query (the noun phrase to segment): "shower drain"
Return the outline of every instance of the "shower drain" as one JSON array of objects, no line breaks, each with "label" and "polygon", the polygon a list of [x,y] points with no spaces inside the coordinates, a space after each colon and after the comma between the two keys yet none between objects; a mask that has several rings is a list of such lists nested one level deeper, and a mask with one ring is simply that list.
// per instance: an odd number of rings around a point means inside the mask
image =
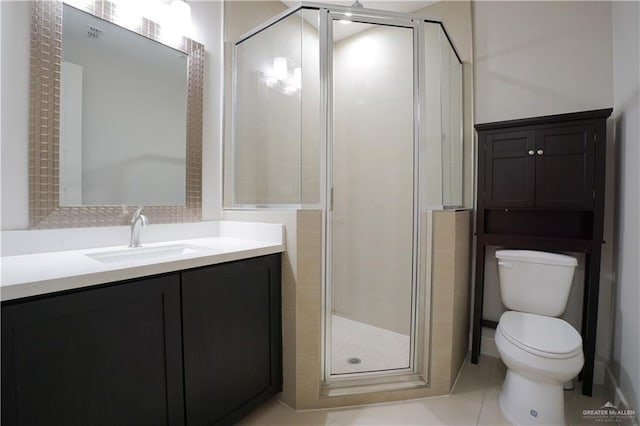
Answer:
[{"label": "shower drain", "polygon": [[347,359],[347,363],[352,364],[360,364],[362,362],[360,358],[352,357]]}]

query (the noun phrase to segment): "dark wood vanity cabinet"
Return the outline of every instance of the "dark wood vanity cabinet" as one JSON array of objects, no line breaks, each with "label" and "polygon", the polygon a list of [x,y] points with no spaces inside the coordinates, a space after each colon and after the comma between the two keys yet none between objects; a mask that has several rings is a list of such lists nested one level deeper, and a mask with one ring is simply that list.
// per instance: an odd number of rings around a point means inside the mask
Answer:
[{"label": "dark wood vanity cabinet", "polygon": [[280,290],[280,254],[266,256],[58,294],[2,303],[2,425],[197,425],[230,424],[282,389]]},{"label": "dark wood vanity cabinet", "polygon": [[11,304],[2,307],[2,425],[128,425],[183,424],[183,402],[179,274],[139,280],[134,282]]},{"label": "dark wood vanity cabinet", "polygon": [[487,246],[562,252],[583,252],[586,256],[582,327],[583,347],[585,362],[581,375],[584,394],[591,395],[592,391],[595,351],[601,248],[603,239],[606,136],[606,120],[612,109],[598,110],[475,125],[478,135],[478,169],[477,182],[475,286],[472,349],[472,362],[477,363],[479,358],[482,326],[495,328],[496,322],[483,319],[483,301],[485,250]]}]

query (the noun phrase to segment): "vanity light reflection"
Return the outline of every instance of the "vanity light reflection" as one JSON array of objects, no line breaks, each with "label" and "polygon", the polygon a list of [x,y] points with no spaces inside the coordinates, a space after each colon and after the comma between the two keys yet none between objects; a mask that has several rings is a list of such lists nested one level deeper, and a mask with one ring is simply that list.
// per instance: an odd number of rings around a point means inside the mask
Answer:
[{"label": "vanity light reflection", "polygon": [[[267,87],[275,89],[284,94],[289,96],[300,92],[302,87],[302,80],[301,67],[296,63],[285,57],[275,57],[271,68],[261,72],[262,74],[262,80],[266,85]],[[293,65],[293,72],[289,72],[291,62]]]}]

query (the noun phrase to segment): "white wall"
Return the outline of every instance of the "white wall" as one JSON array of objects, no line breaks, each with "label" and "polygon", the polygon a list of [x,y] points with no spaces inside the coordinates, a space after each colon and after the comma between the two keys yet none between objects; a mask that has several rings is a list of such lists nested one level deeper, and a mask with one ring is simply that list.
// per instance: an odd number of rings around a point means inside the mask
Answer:
[{"label": "white wall", "polygon": [[[613,103],[613,88],[611,3],[586,1],[554,2],[525,1],[521,2],[482,2],[473,2],[473,23],[475,82],[475,123],[481,123],[611,107]],[[596,356],[600,362],[609,359],[613,267],[612,244],[605,244],[603,250]],[[495,301],[500,299],[496,277],[485,275],[485,301],[494,301],[486,306],[485,318],[499,318],[500,311]],[[605,240],[611,241],[613,215],[610,201],[612,193],[612,153],[608,153],[608,197],[605,218]],[[579,313],[579,297],[572,296],[570,311]],[[487,260],[486,270],[490,271],[493,265]]]},{"label": "white wall", "polygon": [[[28,141],[30,10],[29,3],[22,1],[0,1],[2,24],[0,30],[0,38],[2,45],[2,137],[1,230],[27,229],[28,225]],[[206,49],[203,116],[203,220],[214,220],[220,218],[220,199],[221,189],[220,174],[221,94],[220,85],[222,57],[221,53],[223,1],[191,1],[194,39],[204,44]]]},{"label": "white wall", "polygon": [[221,218],[221,201],[222,195],[221,158],[222,122],[222,104],[223,54],[223,10],[224,6],[222,0],[209,1],[205,0],[189,1],[192,9],[193,38],[205,45],[206,52],[204,78],[203,115],[202,190],[202,220],[216,220]]},{"label": "white wall", "polygon": [[640,30],[640,2],[614,2],[613,9],[614,110],[616,157],[618,162],[616,200],[615,254],[617,258],[616,271],[615,306],[612,356],[610,367],[621,392],[630,408],[640,412],[640,316],[638,307],[640,303],[640,262],[638,262],[640,250],[640,230],[639,226],[640,208],[640,176],[638,164],[640,163]]},{"label": "white wall", "polygon": [[475,105],[476,123],[481,123],[592,109],[611,107],[612,100],[611,6],[609,2],[574,1],[564,2],[541,2],[537,1],[507,2],[473,2],[475,71],[476,90]]},{"label": "white wall", "polygon": [[2,114],[1,131],[1,202],[1,230],[24,229],[28,227],[28,126],[29,104],[29,62],[30,40],[30,6],[28,2],[2,1],[0,5],[1,11],[0,42],[2,46],[1,59],[2,74],[1,89]]}]

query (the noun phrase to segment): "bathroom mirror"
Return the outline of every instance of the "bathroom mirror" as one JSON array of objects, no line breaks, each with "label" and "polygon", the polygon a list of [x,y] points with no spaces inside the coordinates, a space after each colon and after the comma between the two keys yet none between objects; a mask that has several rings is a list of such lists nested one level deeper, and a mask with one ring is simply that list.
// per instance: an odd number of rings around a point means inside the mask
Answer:
[{"label": "bathroom mirror", "polygon": [[79,0],[66,2],[39,0],[32,2],[31,74],[30,105],[30,228],[45,228],[122,225],[127,223],[136,206],[143,205],[152,223],[187,222],[201,220],[201,203],[202,99],[204,46],[183,36],[178,37],[146,18],[132,18],[118,9],[118,5],[107,1]]}]

